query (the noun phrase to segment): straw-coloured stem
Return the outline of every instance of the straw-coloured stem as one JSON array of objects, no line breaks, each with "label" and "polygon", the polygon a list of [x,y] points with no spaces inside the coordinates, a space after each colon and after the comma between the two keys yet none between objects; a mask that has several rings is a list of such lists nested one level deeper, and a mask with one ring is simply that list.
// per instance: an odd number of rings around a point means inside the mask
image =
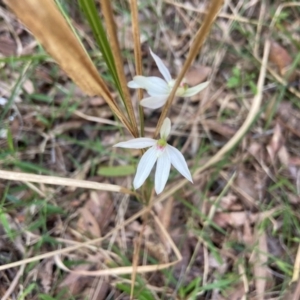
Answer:
[{"label": "straw-coloured stem", "polygon": [[55,176],[37,175],[28,173],[0,170],[0,179],[15,181],[30,182],[48,184],[53,185],[68,186],[80,188],[86,188],[100,190],[115,192],[129,194],[133,194],[135,193],[123,187],[116,185],[104,183],[95,182],[91,181],[60,177]]},{"label": "straw-coloured stem", "polygon": [[[132,24],[132,28],[134,44],[134,49],[135,67],[136,75],[142,75],[142,60],[141,49],[140,36],[140,32],[138,16],[138,9],[137,0],[130,0],[130,5]],[[141,136],[144,136],[144,114],[143,107],[139,105],[140,126],[141,124],[140,132]],[[143,91],[142,89],[138,89],[138,98],[140,102],[143,98]]]},{"label": "straw-coloured stem", "polygon": [[116,26],[114,20],[113,13],[110,0],[100,0],[102,11],[105,21],[110,44],[114,57],[116,67],[123,95],[121,95],[128,113],[131,124],[134,132],[134,136],[137,137],[138,135],[138,129],[135,116],[131,99],[130,94],[128,88],[123,66],[123,62],[119,44],[116,30]]}]

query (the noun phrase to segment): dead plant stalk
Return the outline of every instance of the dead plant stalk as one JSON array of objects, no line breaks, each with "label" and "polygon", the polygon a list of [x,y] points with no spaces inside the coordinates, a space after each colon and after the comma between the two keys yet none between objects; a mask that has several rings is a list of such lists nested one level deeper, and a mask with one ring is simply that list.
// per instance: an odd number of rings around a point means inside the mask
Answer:
[{"label": "dead plant stalk", "polygon": [[134,132],[134,137],[138,137],[138,129],[134,112],[130,94],[127,86],[127,82],[123,66],[124,65],[121,53],[117,35],[116,26],[114,19],[113,13],[110,0],[100,0],[102,11],[105,21],[110,43],[111,48],[113,53],[117,71],[120,82],[121,88],[123,93],[122,97],[129,116],[129,119],[132,125]]}]

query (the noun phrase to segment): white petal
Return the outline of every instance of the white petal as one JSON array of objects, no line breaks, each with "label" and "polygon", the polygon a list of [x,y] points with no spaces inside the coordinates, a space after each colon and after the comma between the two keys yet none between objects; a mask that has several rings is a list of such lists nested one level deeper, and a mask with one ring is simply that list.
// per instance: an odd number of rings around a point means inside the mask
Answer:
[{"label": "white petal", "polygon": [[151,54],[156,63],[157,66],[160,72],[163,76],[168,83],[172,78],[169,71],[162,61],[157,55],[153,53],[151,49],[149,48]]},{"label": "white petal", "polygon": [[145,153],[142,157],[138,165],[136,174],[133,183],[134,189],[138,189],[144,182],[149,175],[157,159],[157,153],[156,146],[153,146],[145,152]]},{"label": "white petal", "polygon": [[171,163],[181,174],[182,175],[191,182],[193,182],[192,177],[187,165],[186,161],[181,152],[174,147],[170,145],[167,145],[167,150],[171,160]]},{"label": "white petal", "polygon": [[130,80],[127,84],[128,87],[131,88],[137,89],[138,88],[144,88],[139,85],[133,80],[131,82]]},{"label": "white petal", "polygon": [[161,107],[166,103],[168,96],[155,96],[151,97],[145,98],[139,102],[141,106],[153,109],[156,109]]},{"label": "white petal", "polygon": [[153,96],[168,95],[170,91],[169,88],[168,84],[162,79],[158,77],[150,76],[152,77],[139,76],[135,76],[133,79],[134,83],[141,88],[146,89],[151,96]]},{"label": "white petal", "polygon": [[191,88],[188,88],[182,95],[182,97],[190,97],[195,95],[208,86],[209,82],[209,81],[202,83]]},{"label": "white petal", "polygon": [[153,146],[156,142],[156,140],[149,138],[136,138],[125,142],[121,142],[114,145],[113,147],[129,148],[134,149],[141,149]]},{"label": "white petal", "polygon": [[169,118],[165,118],[162,125],[160,130],[160,134],[161,138],[165,139],[169,136],[171,129],[171,122]]},{"label": "white petal", "polygon": [[157,162],[155,177],[155,190],[157,194],[160,194],[163,190],[165,186],[169,176],[171,166],[171,162],[168,154],[166,150],[158,159]]}]

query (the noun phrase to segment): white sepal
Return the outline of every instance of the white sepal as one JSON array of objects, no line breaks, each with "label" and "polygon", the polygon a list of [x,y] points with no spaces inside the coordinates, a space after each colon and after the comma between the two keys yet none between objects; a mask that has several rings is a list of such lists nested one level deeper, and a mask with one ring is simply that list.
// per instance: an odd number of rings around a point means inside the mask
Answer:
[{"label": "white sepal", "polygon": [[193,182],[192,177],[188,168],[186,161],[181,152],[174,147],[170,145],[167,145],[167,150],[170,157],[171,163],[181,174],[183,176],[188,180],[191,182]]},{"label": "white sepal", "polygon": [[130,80],[127,84],[128,87],[131,88],[135,89],[142,88],[144,88],[139,85],[133,80],[131,82]]},{"label": "white sepal", "polygon": [[155,143],[156,145],[156,140],[149,138],[136,138],[125,142],[121,142],[117,144],[116,143],[113,147],[129,148],[134,149],[141,149],[153,146]]},{"label": "white sepal", "polygon": [[143,99],[140,101],[140,105],[144,107],[154,109],[162,107],[166,102],[168,97],[169,96],[151,96],[153,97],[148,97]]},{"label": "white sepal", "polygon": [[190,97],[195,95],[207,87],[209,83],[209,81],[202,83],[191,88],[188,88],[182,95],[182,97]]},{"label": "white sepal", "polygon": [[168,154],[167,151],[163,151],[165,152],[158,158],[156,167],[155,180],[155,190],[157,194],[160,194],[163,190],[165,186],[169,176],[171,166],[171,162]]},{"label": "white sepal", "polygon": [[144,182],[149,175],[157,159],[156,150],[155,146],[154,146],[150,148],[149,148],[142,157],[138,165],[136,174],[133,183],[134,189],[138,189]]},{"label": "white sepal", "polygon": [[158,77],[150,76],[151,77],[139,76],[135,76],[133,79],[133,80],[137,86],[139,86],[141,88],[146,89],[149,94],[154,95],[168,95],[169,91],[169,88],[166,82],[162,79]]},{"label": "white sepal", "polygon": [[169,82],[172,78],[169,71],[162,61],[157,55],[153,53],[151,49],[149,48],[151,56],[152,56],[155,61],[158,68],[160,72],[163,76],[166,81]]}]

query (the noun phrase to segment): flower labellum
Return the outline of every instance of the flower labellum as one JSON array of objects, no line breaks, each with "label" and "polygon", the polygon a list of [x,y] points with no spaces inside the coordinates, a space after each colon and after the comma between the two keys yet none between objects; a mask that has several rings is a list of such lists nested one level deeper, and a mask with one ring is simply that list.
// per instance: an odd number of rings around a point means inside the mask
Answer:
[{"label": "flower labellum", "polygon": [[155,190],[158,195],[163,191],[169,176],[171,164],[188,180],[193,183],[192,178],[186,162],[180,151],[166,142],[171,130],[171,122],[169,118],[166,118],[163,123],[160,132],[160,139],[158,140],[147,138],[136,138],[125,142],[121,142],[113,146],[116,147],[138,149],[150,147],[144,154],[139,162],[133,184],[135,190],[142,186],[146,179],[149,175],[155,163],[157,162],[155,176]]},{"label": "flower labellum", "polygon": [[[149,93],[150,97],[145,98],[140,101],[140,105],[148,108],[155,109],[163,106],[166,102],[168,98],[175,83],[175,81],[171,76],[169,71],[160,58],[150,50],[151,56],[152,56],[160,72],[164,78],[164,80],[158,77],[150,76],[152,77],[138,76],[134,76],[133,80],[128,83],[128,87],[136,89],[139,88],[144,89]],[[190,97],[195,95],[208,86],[209,82],[208,81],[197,85],[191,88],[188,88],[187,84],[184,82],[181,83],[176,92],[176,96],[185,97]]]}]

